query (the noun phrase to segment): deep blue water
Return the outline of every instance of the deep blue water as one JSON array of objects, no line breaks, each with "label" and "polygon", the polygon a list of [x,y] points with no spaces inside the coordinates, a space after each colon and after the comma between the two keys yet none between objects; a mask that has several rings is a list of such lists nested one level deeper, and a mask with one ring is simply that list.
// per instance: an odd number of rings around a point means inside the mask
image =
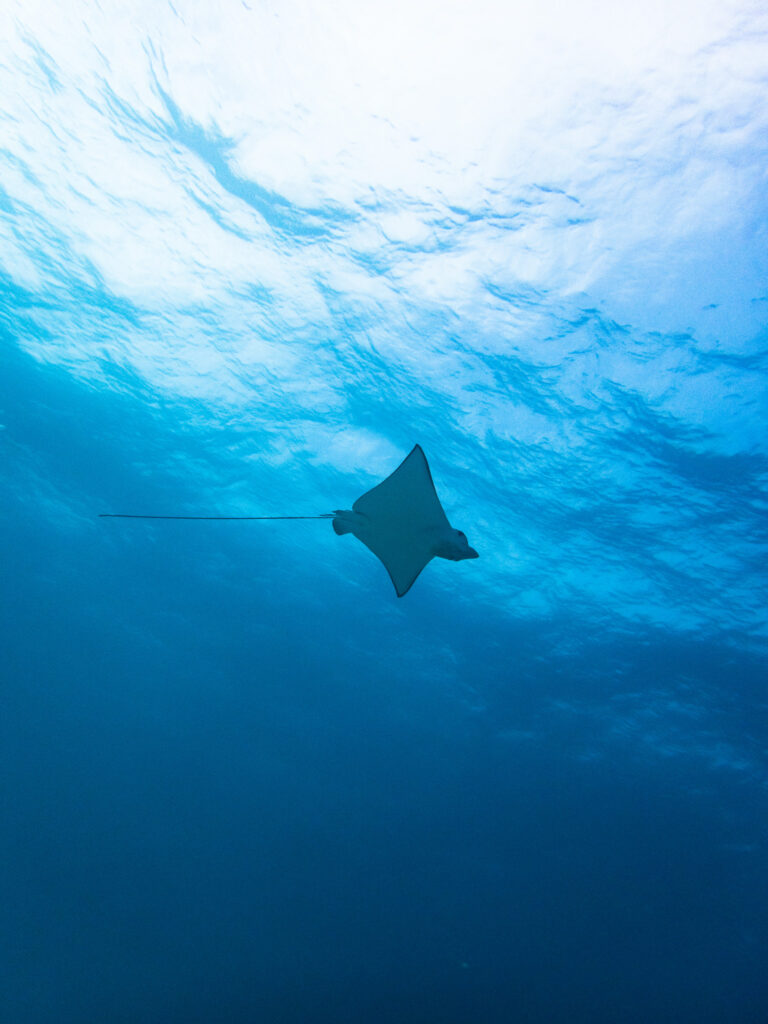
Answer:
[{"label": "deep blue water", "polygon": [[[765,195],[765,23],[746,5],[728,28],[707,5],[689,33],[672,18],[661,37],[677,56],[635,68],[623,29],[605,28],[630,65],[582,66],[574,49],[531,30],[530,103],[541,102],[535,124],[521,117],[496,32],[448,11],[432,52],[433,22],[398,7],[396,19],[414,17],[410,64],[386,81],[353,8],[332,25],[313,5],[153,7],[124,19],[79,2],[66,14],[21,7],[2,17],[0,72],[0,634],[0,1020],[5,1024],[257,1022],[759,1024],[768,1020],[768,585],[768,222]],[[393,469],[416,442],[424,448],[447,515],[481,553],[478,561],[431,563],[402,600],[381,565],[352,537],[336,538],[328,522],[162,522],[98,519],[99,512],[266,515],[323,513],[350,503]],[[476,61],[472,75],[455,75],[450,47]]]}]

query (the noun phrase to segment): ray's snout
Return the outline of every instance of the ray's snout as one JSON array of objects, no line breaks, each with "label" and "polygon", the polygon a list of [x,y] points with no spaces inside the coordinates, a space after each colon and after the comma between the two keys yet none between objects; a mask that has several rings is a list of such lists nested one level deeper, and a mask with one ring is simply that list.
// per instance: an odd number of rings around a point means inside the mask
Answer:
[{"label": "ray's snout", "polygon": [[480,557],[478,553],[475,549],[468,545],[467,551],[465,557],[471,559]]}]

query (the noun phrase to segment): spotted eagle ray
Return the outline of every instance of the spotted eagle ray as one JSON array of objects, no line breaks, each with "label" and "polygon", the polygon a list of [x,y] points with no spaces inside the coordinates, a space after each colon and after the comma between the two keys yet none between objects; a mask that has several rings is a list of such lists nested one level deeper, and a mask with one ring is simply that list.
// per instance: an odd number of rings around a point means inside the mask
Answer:
[{"label": "spotted eagle ray", "polygon": [[353,534],[384,564],[399,598],[406,594],[427,564],[435,557],[456,561],[478,558],[478,553],[469,544],[465,534],[451,526],[439,500],[424,452],[418,444],[391,474],[356,500],[350,510],[338,509],[331,513],[312,516],[220,516],[142,515],[118,513],[102,514],[102,517],[152,519],[217,520],[270,520],[331,519],[336,535]]}]

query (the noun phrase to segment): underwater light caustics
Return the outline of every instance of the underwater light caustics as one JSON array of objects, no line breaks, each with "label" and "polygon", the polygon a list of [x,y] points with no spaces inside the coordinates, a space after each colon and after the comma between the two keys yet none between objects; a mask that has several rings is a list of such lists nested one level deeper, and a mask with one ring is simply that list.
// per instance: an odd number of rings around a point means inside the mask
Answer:
[{"label": "underwater light caustics", "polygon": [[351,510],[338,509],[331,513],[312,516],[199,516],[173,515],[101,514],[106,518],[168,519],[189,520],[275,520],[330,519],[337,535],[353,534],[384,564],[399,597],[407,593],[425,566],[436,556],[454,561],[478,558],[478,552],[470,546],[464,533],[451,527],[437,495],[426,458],[420,446],[416,445],[393,473],[354,502]]}]

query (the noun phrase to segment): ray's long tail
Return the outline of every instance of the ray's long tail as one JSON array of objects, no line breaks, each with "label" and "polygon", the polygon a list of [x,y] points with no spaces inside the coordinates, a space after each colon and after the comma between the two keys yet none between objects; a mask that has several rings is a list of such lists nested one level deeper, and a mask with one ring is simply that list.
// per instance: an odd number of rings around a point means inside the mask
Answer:
[{"label": "ray's long tail", "polygon": [[304,516],[235,516],[213,515],[156,515],[112,513],[99,514],[99,518],[121,518],[159,520],[298,520],[321,519],[333,519],[336,513],[327,513],[318,515]]}]

